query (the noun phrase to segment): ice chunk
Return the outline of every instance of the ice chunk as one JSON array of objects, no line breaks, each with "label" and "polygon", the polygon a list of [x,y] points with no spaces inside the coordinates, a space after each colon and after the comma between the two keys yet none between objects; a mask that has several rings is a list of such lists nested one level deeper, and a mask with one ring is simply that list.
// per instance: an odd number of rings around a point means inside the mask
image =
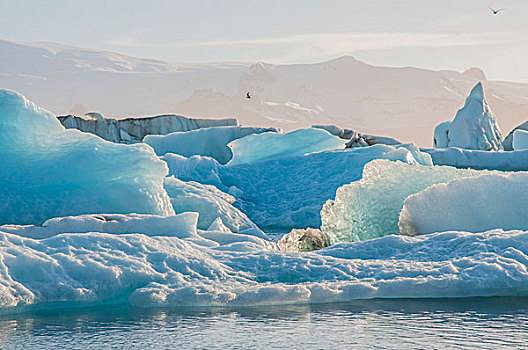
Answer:
[{"label": "ice chunk", "polygon": [[6,225],[0,226],[0,231],[5,232],[13,233],[20,236],[39,239],[51,237],[63,233],[80,233],[97,232],[115,234],[138,233],[144,234],[150,236],[175,236],[181,238],[197,237],[197,231],[198,213],[192,212],[188,212],[172,216],[143,215],[139,214],[96,214],[62,217],[50,219],[44,222],[41,226],[37,225]]},{"label": "ice chunk", "polygon": [[435,128],[434,133],[434,140],[433,144],[434,148],[445,148],[449,147],[449,135],[448,137],[449,130],[449,126],[451,122],[447,121],[440,124]]},{"label": "ice chunk", "polygon": [[528,149],[528,131],[518,129],[513,132],[513,149],[516,150],[524,150]]},{"label": "ice chunk", "polygon": [[328,239],[331,245],[343,242],[360,241],[382,236],[399,233],[398,220],[405,199],[410,195],[421,191],[436,183],[444,183],[454,179],[481,175],[489,173],[485,171],[458,169],[450,167],[409,165],[401,162],[392,162],[385,160],[375,160],[365,165],[361,180],[343,186],[338,189],[334,200],[326,202],[321,212],[322,225],[321,229]]},{"label": "ice chunk", "polygon": [[229,188],[224,185],[220,177],[221,173],[224,168],[216,159],[208,157],[196,156],[192,156],[188,158],[176,154],[168,153],[160,158],[168,164],[169,168],[169,175],[173,175],[177,178],[186,181],[195,181],[204,184],[209,184],[215,186],[224,192],[229,192]]},{"label": "ice chunk", "polygon": [[371,160],[381,158],[401,161],[412,164],[432,164],[429,155],[420,152],[414,145],[404,145],[396,147],[384,145],[377,145],[369,147],[320,152],[301,156],[271,160],[250,164],[243,164],[231,166],[222,166],[212,159],[204,157],[192,157],[187,159],[182,157],[167,155],[162,158],[168,162],[170,173],[184,181],[194,181],[213,185],[225,192],[235,185],[241,192],[234,205],[247,215],[255,223],[261,228],[287,230],[294,228],[320,227],[320,213],[323,203],[330,198],[334,198],[337,188],[360,178],[363,166]]},{"label": "ice chunk", "polygon": [[325,235],[318,229],[310,228],[305,229],[294,229],[288,233],[282,236],[278,242],[279,250],[287,252],[308,252],[312,251],[319,250],[328,246],[327,240]]},{"label": "ice chunk", "polygon": [[447,183],[437,184],[410,196],[405,200],[398,224],[401,234],[412,235],[455,230],[473,232],[482,232],[498,228],[506,230],[519,229],[528,229],[528,201],[528,173],[514,173],[505,175],[484,175],[476,177],[453,180]]},{"label": "ice chunk", "polygon": [[521,130],[528,131],[528,121],[525,122],[517,126],[507,135],[502,144],[505,151],[512,151],[513,149],[513,135],[516,130]]},{"label": "ice chunk", "polygon": [[254,134],[231,142],[228,145],[234,155],[227,165],[249,164],[261,161],[289,157],[301,156],[308,153],[339,149],[343,149],[346,142],[338,137],[334,136],[325,130],[312,128],[313,129],[301,129],[286,134],[276,133],[270,133]]},{"label": "ice chunk", "polygon": [[99,113],[88,113],[84,116],[80,116],[70,115],[58,117],[59,121],[67,128],[74,128],[86,132],[93,133],[106,140],[119,143],[129,143],[140,142],[145,136],[150,134],[157,135],[163,135],[174,132],[184,132],[208,127],[235,126],[239,123],[236,119],[222,119],[218,120],[208,119],[197,119],[176,115],[162,115],[150,117],[143,117],[119,119],[105,117]]},{"label": "ice chunk", "polygon": [[242,212],[232,205],[235,201],[234,197],[221,191],[217,188],[211,185],[206,185],[193,181],[185,182],[173,177],[165,178],[165,187],[171,200],[171,202],[176,213],[189,212],[189,211],[201,213],[198,219],[198,228],[202,229],[206,229],[212,225],[217,219],[221,219],[223,225],[227,226],[231,231],[236,232],[257,226]]},{"label": "ice chunk", "polygon": [[[274,305],[343,302],[359,299],[384,298],[431,298],[497,296],[528,296],[528,232],[516,231],[506,232],[498,230],[484,233],[449,232],[412,237],[394,235],[368,241],[337,245],[308,254],[286,253],[270,250],[255,237],[211,231],[199,232],[223,243],[213,248],[195,244],[192,240],[175,237],[151,237],[140,234],[73,233],[37,240],[0,232],[0,282],[1,286],[0,313],[15,312],[41,307],[75,307],[93,305],[129,304],[139,307]],[[241,255],[238,250],[247,252]]]},{"label": "ice chunk", "polygon": [[[485,98],[482,83],[478,82],[474,87],[467,98],[464,107],[458,111],[453,121],[448,124],[444,123],[440,124],[435,130],[435,147],[457,147],[466,149],[485,150],[497,150],[502,149],[502,134],[495,116],[491,110]],[[446,137],[446,127],[447,129],[447,140]]]},{"label": "ice chunk", "polygon": [[221,218],[219,217],[212,223],[207,230],[208,231],[217,231],[225,233],[232,233],[232,231],[226,226],[224,224]]},{"label": "ice chunk", "polygon": [[522,150],[506,152],[495,152],[476,150],[466,150],[452,147],[444,149],[422,149],[421,151],[429,154],[435,165],[445,165],[463,168],[482,169],[508,171],[528,171],[528,150]]},{"label": "ice chunk", "polygon": [[39,224],[52,217],[96,213],[135,213],[165,215],[174,215],[169,198],[163,187],[163,179],[167,172],[167,165],[158,159],[150,147],[141,144],[130,146],[111,143],[103,140],[96,136],[75,130],[66,130],[52,114],[37,106],[18,93],[6,90],[0,90],[0,178],[2,182],[0,189],[0,223]]},{"label": "ice chunk", "polygon": [[231,141],[253,134],[267,132],[276,132],[279,130],[272,128],[258,128],[250,127],[231,126],[227,127],[217,127],[200,129],[186,132],[176,132],[165,135],[147,135],[142,141],[153,147],[157,154],[161,156],[167,153],[173,153],[188,157],[196,155],[208,156],[214,158],[222,164],[229,162],[232,157],[232,153],[228,145]]}]

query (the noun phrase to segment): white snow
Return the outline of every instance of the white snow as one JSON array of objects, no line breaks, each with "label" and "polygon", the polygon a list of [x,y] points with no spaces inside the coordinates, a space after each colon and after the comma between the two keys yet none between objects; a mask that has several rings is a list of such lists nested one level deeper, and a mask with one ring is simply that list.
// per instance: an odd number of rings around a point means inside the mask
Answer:
[{"label": "white snow", "polygon": [[345,149],[345,140],[332,135],[324,129],[301,129],[286,134],[269,132],[260,134],[254,134],[232,141],[228,145],[234,155],[227,165],[232,165],[256,163],[256,162],[281,158],[301,156],[308,153],[339,149]]},{"label": "white snow", "polygon": [[277,132],[278,130],[274,128],[262,128],[231,126],[225,127],[214,127],[201,129],[185,132],[176,132],[165,135],[147,135],[142,141],[153,147],[157,154],[161,156],[167,153],[173,153],[188,157],[195,155],[209,156],[216,159],[222,164],[229,162],[232,157],[232,153],[228,145],[231,141],[253,134],[267,132]]},{"label": "white snow", "polygon": [[484,150],[497,150],[502,149],[502,135],[495,116],[491,110],[485,98],[482,83],[480,82],[474,86],[466,100],[463,108],[459,109],[454,119],[448,125],[444,122],[435,128],[435,147],[457,147],[465,149]]},{"label": "white snow", "polygon": [[96,136],[75,130],[66,130],[52,114],[34,104],[18,93],[7,90],[0,90],[0,178],[2,182],[0,186],[0,223],[23,224],[39,224],[52,217],[96,213],[134,213],[168,215],[174,214],[169,198],[163,187],[163,179],[167,173],[167,165],[158,159],[150,147],[140,144],[129,146],[107,142]]},{"label": "white snow", "polygon": [[498,228],[506,230],[519,229],[528,229],[528,201],[528,173],[513,173],[505,175],[484,175],[472,178],[456,179],[446,183],[437,184],[410,196],[404,202],[398,225],[401,234],[413,235],[454,230],[472,232],[482,232]]}]

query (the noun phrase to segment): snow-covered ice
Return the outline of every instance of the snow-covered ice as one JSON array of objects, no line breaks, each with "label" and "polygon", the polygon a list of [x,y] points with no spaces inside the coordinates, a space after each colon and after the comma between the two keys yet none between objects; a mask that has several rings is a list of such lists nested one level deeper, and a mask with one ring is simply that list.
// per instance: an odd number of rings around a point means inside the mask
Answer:
[{"label": "snow-covered ice", "polygon": [[214,158],[223,165],[232,159],[232,154],[231,149],[227,146],[230,142],[248,135],[266,132],[277,132],[279,129],[271,128],[262,128],[231,126],[225,127],[218,127],[206,128],[185,132],[176,132],[165,135],[147,135],[142,141],[153,147],[157,154],[161,156],[168,153],[173,153],[188,157],[196,155],[208,156]]},{"label": "snow-covered ice", "polygon": [[377,145],[369,147],[312,153],[299,156],[231,166],[223,166],[211,158],[195,156],[189,158],[168,154],[161,158],[168,163],[170,174],[183,181],[194,181],[205,184],[212,184],[225,193],[235,186],[239,195],[234,205],[247,215],[255,224],[264,229],[273,229],[288,230],[295,228],[317,227],[321,226],[320,213],[323,203],[334,196],[338,187],[360,179],[363,166],[371,160],[381,158],[400,161],[412,164],[432,164],[429,155],[421,152],[413,145],[392,146],[384,145]]},{"label": "snow-covered ice", "polygon": [[83,133],[77,130],[66,130],[51,113],[37,106],[18,93],[7,90],[0,90],[0,182],[0,196],[2,200],[0,204],[0,223],[23,224],[39,224],[52,217],[106,212],[111,213],[136,213],[166,215],[174,214],[169,198],[163,187],[163,179],[168,172],[166,164],[158,159],[151,148],[143,144],[129,145],[116,144],[105,141],[94,135]]},{"label": "snow-covered ice", "polygon": [[234,155],[227,165],[249,164],[267,160],[289,157],[301,156],[308,153],[339,149],[343,149],[346,142],[338,137],[334,136],[327,131],[322,129],[310,128],[312,129],[302,129],[290,132],[285,134],[268,132],[259,134],[253,134],[240,139],[235,140],[228,144],[228,145]]},{"label": "snow-covered ice", "polygon": [[474,150],[469,150],[452,147],[441,149],[423,149],[420,151],[427,153],[431,156],[432,160],[435,165],[443,165],[452,166],[460,168],[483,169],[506,171],[528,171],[528,150],[519,150],[515,151],[501,152]]},{"label": "snow-covered ice", "polygon": [[407,197],[437,183],[444,183],[454,179],[491,173],[486,171],[469,170],[450,167],[413,165],[385,160],[375,160],[364,165],[362,179],[343,186],[338,189],[334,199],[326,202],[321,212],[322,224],[321,228],[331,244],[346,242],[366,240],[399,232],[398,221],[400,212]]},{"label": "snow-covered ice", "polygon": [[466,149],[485,150],[497,150],[502,149],[502,134],[495,116],[491,110],[485,98],[482,83],[479,82],[474,86],[466,100],[464,106],[457,113],[453,121],[448,124],[444,122],[437,126],[434,133],[435,139],[434,141],[435,147],[457,147]]},{"label": "snow-covered ice", "polygon": [[198,228],[202,229],[206,229],[215,222],[218,218],[233,232],[238,232],[242,230],[257,227],[242,211],[232,205],[236,200],[232,195],[223,192],[213,185],[207,185],[192,181],[185,182],[173,177],[167,177],[164,183],[174,209],[176,213],[181,213],[190,211],[199,213],[198,224]]},{"label": "snow-covered ice", "polygon": [[446,183],[436,184],[422,191],[409,196],[405,199],[398,224],[400,233],[410,235],[423,234],[455,230],[471,232],[481,232],[498,228],[506,230],[519,229],[528,230],[528,200],[528,173],[512,173],[503,175],[491,174],[468,178],[455,179]]},{"label": "snow-covered ice", "polygon": [[[383,298],[420,298],[494,296],[528,296],[528,233],[520,231],[505,232],[500,230],[474,234],[462,232],[450,232],[413,237],[401,236],[388,236],[368,241],[337,245],[312,253],[282,253],[247,240],[257,238],[250,236],[237,242],[235,237],[228,243],[207,247],[187,239],[165,236],[148,236],[143,234],[67,233],[40,240],[26,238],[0,231],[0,295],[1,313],[53,306],[67,307],[122,303],[145,307],[269,305],[340,302],[358,299]],[[227,239],[226,234],[218,231],[204,232]],[[241,254],[237,249],[246,249]],[[245,235],[237,235],[240,240]]]}]

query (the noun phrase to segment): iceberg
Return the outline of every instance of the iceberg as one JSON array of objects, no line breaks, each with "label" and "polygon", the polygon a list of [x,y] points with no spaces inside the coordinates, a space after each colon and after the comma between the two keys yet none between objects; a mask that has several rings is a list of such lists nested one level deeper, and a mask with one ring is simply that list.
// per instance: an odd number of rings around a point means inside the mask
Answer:
[{"label": "iceberg", "polygon": [[448,148],[449,146],[449,126],[451,122],[447,121],[438,125],[434,130],[434,137],[433,144],[434,148],[438,149],[439,148]]},{"label": "iceberg", "polygon": [[334,136],[325,130],[312,128],[313,129],[302,129],[290,132],[285,134],[268,132],[259,134],[253,134],[237,140],[232,141],[228,145],[234,155],[227,165],[232,165],[256,163],[256,162],[281,158],[300,156],[309,153],[339,149],[343,149],[346,142],[338,137]]},{"label": "iceberg", "polygon": [[167,162],[170,174],[183,181],[192,181],[213,185],[222,191],[236,193],[237,197],[234,205],[247,215],[249,219],[263,229],[288,230],[295,228],[320,227],[321,223],[320,213],[323,205],[327,200],[334,197],[339,187],[361,178],[363,166],[371,160],[381,158],[400,161],[412,164],[432,164],[429,154],[421,153],[414,145],[404,145],[395,147],[386,145],[375,145],[368,147],[319,152],[292,157],[263,161],[258,163],[223,166],[211,158],[194,156],[189,158],[168,154],[161,158]]},{"label": "iceberg", "polygon": [[200,129],[186,132],[176,132],[165,135],[148,135],[144,137],[143,142],[149,144],[160,157],[168,153],[178,154],[187,157],[195,155],[199,155],[211,157],[217,160],[220,164],[225,164],[230,161],[232,157],[232,153],[228,145],[232,141],[253,134],[267,132],[277,132],[280,130],[273,128],[259,128],[249,127],[230,126],[226,127],[216,127]]},{"label": "iceberg", "polygon": [[236,200],[232,195],[223,192],[213,185],[206,185],[193,181],[182,181],[172,176],[165,179],[164,184],[174,209],[176,213],[193,212],[197,212],[200,214],[198,220],[198,228],[203,229],[207,229],[220,217],[223,226],[224,224],[231,232],[238,232],[247,229],[256,228],[256,225],[242,212],[232,205]]},{"label": "iceberg", "polygon": [[171,216],[163,216],[143,214],[93,214],[63,217],[59,217],[48,220],[41,225],[0,225],[0,232],[13,234],[21,237],[39,240],[53,237],[64,234],[88,235],[94,233],[99,233],[107,235],[117,235],[140,234],[149,237],[171,237],[180,239],[203,247],[227,250],[233,249],[233,243],[235,251],[278,250],[277,245],[271,241],[269,237],[259,229],[254,227],[242,230],[238,233],[234,233],[224,225],[222,220],[219,216],[208,229],[204,230],[198,228],[199,212],[185,212]]},{"label": "iceberg", "polygon": [[513,146],[513,135],[517,130],[521,130],[528,131],[528,121],[525,122],[515,127],[504,139],[502,144],[505,151],[511,151],[514,149]]},{"label": "iceberg", "polygon": [[528,131],[522,130],[523,129],[518,129],[513,132],[513,138],[512,145],[514,150],[527,150],[528,148]]},{"label": "iceberg", "polygon": [[175,132],[184,132],[204,128],[224,126],[237,126],[239,122],[235,119],[222,119],[218,120],[210,119],[195,119],[173,114],[148,117],[127,118],[119,119],[106,117],[99,113],[92,112],[83,116],[69,115],[57,117],[64,127],[76,129],[94,134],[108,141],[119,143],[133,143],[140,142],[148,134],[163,135]]},{"label": "iceberg", "polygon": [[441,123],[435,130],[435,136],[434,143],[435,147],[457,147],[465,149],[484,150],[497,150],[502,149],[502,134],[495,116],[491,110],[485,98],[482,83],[478,82],[473,88],[466,100],[463,108],[459,109],[453,121],[449,123]]},{"label": "iceberg", "polygon": [[37,239],[49,238],[64,233],[77,233],[81,234],[93,232],[115,234],[140,233],[149,236],[175,236],[181,238],[189,238],[198,237],[197,229],[198,213],[194,212],[186,212],[176,215],[166,216],[139,214],[91,214],[53,218],[46,221],[41,225],[4,225],[0,226],[0,231],[8,233],[12,233],[22,237]]},{"label": "iceberg", "polygon": [[457,178],[472,177],[490,173],[491,172],[440,166],[425,166],[413,165],[380,159],[371,161],[365,165],[361,179],[343,186],[338,189],[334,200],[329,200],[325,203],[321,212],[322,230],[331,245],[344,242],[359,241],[366,240],[399,232],[398,224],[399,216],[406,198],[431,186],[438,183],[444,183]]},{"label": "iceberg", "polygon": [[443,165],[461,168],[481,169],[507,171],[528,171],[528,150],[520,150],[504,152],[495,152],[476,150],[469,150],[452,147],[443,149],[420,149],[424,153],[428,153],[431,157],[434,165]]},{"label": "iceberg", "polygon": [[[144,234],[66,233],[39,240],[3,232],[0,228],[0,294],[0,312],[5,313],[54,307],[70,307],[127,304],[137,307],[248,306],[343,302],[360,299],[383,298],[435,298],[493,296],[528,296],[528,232],[498,230],[481,233],[449,232],[412,237],[393,235],[368,241],[337,245],[307,254],[278,252],[258,244],[256,237],[233,234],[230,240],[228,234],[217,231],[202,232],[226,241],[210,247],[198,244],[189,239],[167,236],[148,236]],[[237,249],[245,249],[242,255]]]},{"label": "iceberg", "polygon": [[0,223],[23,224],[40,224],[53,217],[97,213],[133,213],[163,215],[174,215],[169,197],[163,187],[163,179],[168,172],[166,164],[158,159],[150,147],[144,144],[130,145],[115,144],[76,130],[66,130],[58,121],[53,114],[37,106],[18,93],[7,90],[0,90],[0,157],[2,164],[0,171],[1,186]]},{"label": "iceberg", "polygon": [[346,148],[350,148],[359,147],[364,147],[371,146],[377,144],[398,145],[403,143],[391,137],[363,134],[351,129],[344,129],[338,126],[334,125],[312,125],[312,128],[316,128],[325,130],[332,134],[341,138],[347,140]]},{"label": "iceberg", "polygon": [[281,237],[277,244],[280,250],[286,252],[308,252],[312,251],[319,250],[328,246],[325,235],[318,229],[310,228],[305,229],[294,229]]},{"label": "iceberg", "polygon": [[398,223],[400,234],[413,235],[447,231],[483,232],[493,229],[511,230],[516,229],[528,229],[528,204],[526,200],[528,196],[528,173],[513,173],[505,175],[493,174],[469,178],[456,179],[448,182],[434,185],[405,199]]}]

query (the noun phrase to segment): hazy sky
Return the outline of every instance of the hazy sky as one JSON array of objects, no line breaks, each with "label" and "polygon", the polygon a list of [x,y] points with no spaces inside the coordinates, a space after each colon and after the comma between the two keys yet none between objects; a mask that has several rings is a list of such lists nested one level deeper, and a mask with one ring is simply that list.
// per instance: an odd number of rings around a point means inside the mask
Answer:
[{"label": "hazy sky", "polygon": [[[9,1],[5,0],[0,11],[0,39],[19,41],[45,41],[115,51],[135,56],[157,58],[175,62],[237,61],[283,63],[315,62],[344,55],[352,55],[371,64],[394,66],[416,66],[429,68],[462,70],[474,66],[483,67],[489,79],[528,82],[528,0],[365,0],[361,1],[303,0],[287,1],[219,0],[215,1],[195,0],[151,1],[121,0],[27,0]],[[507,8],[497,16],[492,16],[489,8]]]}]

